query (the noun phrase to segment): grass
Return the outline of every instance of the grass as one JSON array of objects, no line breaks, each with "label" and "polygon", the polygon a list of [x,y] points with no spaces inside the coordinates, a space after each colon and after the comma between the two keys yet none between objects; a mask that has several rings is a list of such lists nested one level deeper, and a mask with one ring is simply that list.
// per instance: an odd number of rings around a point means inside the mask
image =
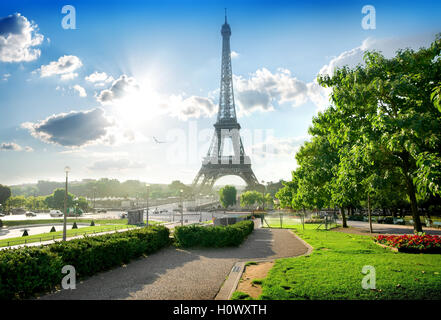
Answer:
[{"label": "grass", "polygon": [[[17,237],[4,239],[0,240],[0,247],[3,247],[12,245],[16,245],[35,242],[48,241],[54,239],[58,239],[62,238],[62,228],[58,226],[59,231],[54,232],[50,233],[43,233],[35,235],[31,235],[23,237]],[[96,233],[116,230],[136,227],[136,226],[124,224],[117,225],[95,226],[76,229],[67,229],[67,237],[72,237],[74,236],[87,234],[90,235]]]},{"label": "grass", "polygon": [[[303,230],[303,225],[302,225],[289,220],[282,223],[282,227],[286,229],[296,229]],[[314,230],[318,228],[322,230],[325,230],[325,223],[321,224],[305,223],[304,226],[305,230]],[[267,218],[266,220],[271,228],[280,228],[280,220],[275,218],[271,218],[269,219]],[[330,229],[338,227],[340,225],[334,224],[328,224],[328,229]],[[266,223],[264,221],[263,227],[268,227]]]},{"label": "grass", "polygon": [[[259,299],[284,300],[311,300],[318,299],[322,300],[365,299],[370,300],[407,299],[441,299],[441,254],[420,254],[396,253],[380,247],[373,242],[371,236],[366,236],[314,229],[309,226],[304,232],[301,225],[293,226],[298,235],[311,245],[314,249],[310,256],[304,256],[293,258],[278,259],[262,283],[262,293]],[[362,269],[366,264],[375,267],[376,275],[376,290],[363,289],[361,283],[364,276]],[[231,298],[240,299],[240,293]]]}]

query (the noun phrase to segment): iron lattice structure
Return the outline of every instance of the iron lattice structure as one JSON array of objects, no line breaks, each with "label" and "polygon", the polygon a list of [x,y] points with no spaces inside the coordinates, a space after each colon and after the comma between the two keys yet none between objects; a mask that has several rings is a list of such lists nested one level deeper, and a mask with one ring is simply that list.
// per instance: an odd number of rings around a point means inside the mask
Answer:
[{"label": "iron lattice structure", "polygon": [[[246,156],[242,141],[240,134],[240,124],[237,122],[233,87],[230,43],[231,30],[225,15],[225,22],[221,29],[222,39],[222,57],[221,76],[219,106],[217,118],[217,122],[214,124],[215,130],[211,144],[206,157],[203,160],[202,166],[195,178],[193,182],[193,190],[200,192],[207,192],[211,190],[216,180],[223,176],[232,175],[241,177],[247,184],[249,188],[256,188],[260,186],[256,177],[251,168],[251,162],[249,156]],[[230,139],[233,153],[233,156],[224,156],[224,148],[226,139]]]}]

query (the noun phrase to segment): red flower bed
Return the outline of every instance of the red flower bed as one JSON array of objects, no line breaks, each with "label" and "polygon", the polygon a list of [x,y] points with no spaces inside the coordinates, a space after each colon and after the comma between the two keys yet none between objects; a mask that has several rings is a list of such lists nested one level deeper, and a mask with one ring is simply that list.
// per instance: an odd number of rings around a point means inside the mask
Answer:
[{"label": "red flower bed", "polygon": [[434,235],[403,235],[397,236],[393,235],[389,236],[384,235],[380,235],[376,237],[373,240],[381,244],[396,248],[401,252],[410,252],[433,253],[441,253],[441,237]]}]

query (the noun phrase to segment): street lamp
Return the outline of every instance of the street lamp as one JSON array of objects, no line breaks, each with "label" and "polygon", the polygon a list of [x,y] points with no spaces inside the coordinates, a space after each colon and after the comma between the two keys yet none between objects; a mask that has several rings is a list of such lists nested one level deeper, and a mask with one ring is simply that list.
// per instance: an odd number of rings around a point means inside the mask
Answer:
[{"label": "street lamp", "polygon": [[146,227],[148,227],[149,223],[149,195],[150,185],[148,184],[146,184],[147,189],[147,193],[146,210]]},{"label": "street lamp", "polygon": [[183,191],[181,188],[180,192],[181,212],[181,226],[183,226]]},{"label": "street lamp", "polygon": [[201,192],[199,195],[199,198],[200,196],[199,201],[200,199],[199,204],[200,220],[201,223],[202,221],[202,210],[201,205],[203,205],[202,200],[204,199],[202,198],[203,194]]},{"label": "street lamp", "polygon": [[265,182],[266,181],[262,180],[263,190],[262,196],[263,194],[262,203],[262,211],[266,210],[265,209],[264,206],[265,208],[265,190],[266,192]]},{"label": "street lamp", "polygon": [[66,166],[64,170],[66,174],[65,190],[64,205],[64,212],[63,231],[63,241],[66,241],[66,233],[67,225],[66,227],[67,219],[67,204],[68,186],[68,174],[70,171],[70,167]]}]

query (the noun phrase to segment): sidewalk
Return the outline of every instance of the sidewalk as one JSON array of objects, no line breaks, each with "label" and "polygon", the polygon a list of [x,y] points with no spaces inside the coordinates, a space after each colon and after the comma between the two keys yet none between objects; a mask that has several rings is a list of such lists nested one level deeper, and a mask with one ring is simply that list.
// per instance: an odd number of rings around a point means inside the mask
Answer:
[{"label": "sidewalk", "polygon": [[163,249],[149,257],[137,259],[126,266],[96,275],[77,284],[77,289],[59,291],[39,298],[46,300],[71,299],[145,299],[158,300],[175,299],[179,300],[188,299],[214,299],[234,264],[239,261],[254,261],[296,256],[306,253],[308,248],[287,229],[267,229],[257,228],[241,246],[235,248],[201,249],[184,250],[171,247]]}]

